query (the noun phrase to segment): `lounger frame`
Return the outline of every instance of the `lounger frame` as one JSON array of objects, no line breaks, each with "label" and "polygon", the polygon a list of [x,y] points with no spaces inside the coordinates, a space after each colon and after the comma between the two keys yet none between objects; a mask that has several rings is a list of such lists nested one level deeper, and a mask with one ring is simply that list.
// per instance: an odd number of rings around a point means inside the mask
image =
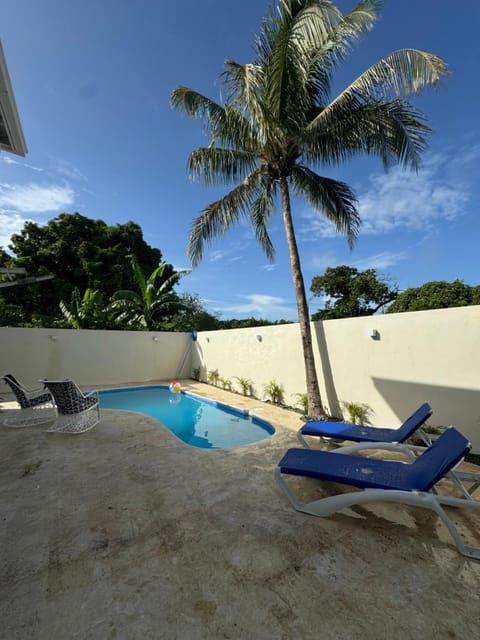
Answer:
[{"label": "lounger frame", "polygon": [[[480,560],[480,548],[466,545],[455,524],[443,507],[466,507],[480,510],[480,502],[474,499],[473,495],[480,486],[480,473],[459,472],[458,464],[456,469],[448,473],[445,477],[450,479],[462,493],[462,498],[438,493],[441,481],[428,492],[387,489],[377,489],[367,488],[326,497],[306,503],[300,502],[286,483],[284,476],[288,474],[281,473],[281,468],[277,466],[274,473],[276,481],[294,508],[303,513],[321,517],[327,517],[340,510],[361,504],[377,502],[397,502],[433,510],[439,517],[446,527],[453,539],[459,552],[466,557]],[[335,455],[342,455],[355,454],[366,449],[376,449],[398,453],[403,453],[411,462],[425,447],[394,443],[363,443],[344,447],[335,451]],[[465,486],[468,481],[471,485]]]}]

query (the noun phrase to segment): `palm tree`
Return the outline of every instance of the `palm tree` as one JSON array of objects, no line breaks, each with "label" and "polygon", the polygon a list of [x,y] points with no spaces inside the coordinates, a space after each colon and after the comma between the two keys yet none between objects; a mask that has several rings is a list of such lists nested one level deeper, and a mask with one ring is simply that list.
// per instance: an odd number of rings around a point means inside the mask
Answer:
[{"label": "palm tree", "polygon": [[[165,270],[169,265],[163,262],[146,278],[135,257],[131,255],[131,262],[139,292],[128,290],[121,290],[114,293],[111,299],[110,309],[116,314],[116,320],[120,323],[125,323],[127,327],[134,329],[141,329],[154,330],[168,326],[160,320],[171,310],[176,311],[182,304],[176,294],[172,292],[172,288],[187,271],[176,272],[162,281]],[[157,285],[158,279],[162,282]]]},{"label": "palm tree", "polygon": [[254,63],[244,65],[227,59],[223,76],[226,91],[224,104],[220,104],[189,88],[180,87],[171,94],[171,106],[195,119],[201,119],[211,136],[210,146],[192,151],[188,164],[190,175],[209,184],[236,182],[236,186],[222,198],[207,206],[193,222],[187,252],[194,267],[201,261],[205,243],[223,234],[243,216],[249,217],[257,238],[267,257],[273,259],[274,249],[267,230],[275,207],[276,196],[280,197],[285,231],[288,245],[304,356],[309,410],[311,418],[325,418],[315,367],[307,301],[292,217],[291,196],[303,196],[312,208],[334,223],[338,232],[345,234],[352,247],[361,225],[355,194],[347,184],[318,174],[314,168],[336,166],[360,153],[380,157],[385,167],[398,162],[405,167],[418,168],[429,130],[425,117],[406,100],[408,96],[438,82],[447,71],[445,63],[436,55],[413,49],[398,50],[380,59],[332,100],[331,93],[333,72],[349,51],[353,42],[370,30],[379,16],[380,0],[362,0],[350,13],[343,15],[330,0],[279,0],[277,7],[268,12],[256,42]]}]

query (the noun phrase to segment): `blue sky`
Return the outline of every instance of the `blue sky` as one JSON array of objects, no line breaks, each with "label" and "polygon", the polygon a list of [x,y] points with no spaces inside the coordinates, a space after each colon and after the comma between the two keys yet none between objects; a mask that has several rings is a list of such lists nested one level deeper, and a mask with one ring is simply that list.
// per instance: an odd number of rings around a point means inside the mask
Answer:
[{"label": "blue sky", "polygon": [[[185,167],[190,151],[207,143],[198,124],[169,108],[170,91],[182,84],[191,87],[218,101],[220,93],[219,77],[226,57],[245,63],[253,58],[253,42],[268,3],[261,0],[185,0],[180,4],[149,0],[2,0],[0,7],[0,33],[29,152],[25,159],[5,153],[0,154],[0,244],[6,248],[11,235],[21,229],[26,219],[44,223],[62,212],[75,212],[113,224],[134,220],[142,227],[146,241],[161,250],[163,259],[180,268],[189,268],[185,250],[192,221],[204,207],[225,191],[189,182]],[[478,284],[480,224],[478,213],[480,144],[478,66],[480,58],[480,2],[469,0],[454,5],[446,0],[385,0],[382,16],[373,31],[357,46],[335,77],[339,90],[380,57],[397,48],[412,47],[437,53],[449,64],[451,75],[440,89],[430,90],[412,101],[427,115],[433,132],[422,170],[417,174],[394,169],[385,174],[379,161],[361,158],[323,174],[347,181],[357,194],[363,226],[354,250],[302,201],[292,203],[307,292],[313,276],[322,274],[327,266],[350,264],[360,269],[373,268],[403,289],[429,281],[461,279],[470,285]],[[249,317],[296,319],[296,306],[280,209],[270,231],[277,253],[273,265],[267,262],[246,224],[233,228],[227,236],[210,243],[199,268],[184,278],[178,290],[199,294],[208,310],[219,313],[223,319]],[[340,0],[336,3],[343,12],[353,8],[355,1]],[[319,308],[320,300],[312,300],[311,311]]]}]

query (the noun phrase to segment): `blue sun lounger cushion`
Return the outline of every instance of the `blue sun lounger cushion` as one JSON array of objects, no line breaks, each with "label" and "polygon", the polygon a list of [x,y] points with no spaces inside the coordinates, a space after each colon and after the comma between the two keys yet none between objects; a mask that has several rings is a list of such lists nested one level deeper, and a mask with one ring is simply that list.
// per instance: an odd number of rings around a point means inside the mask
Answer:
[{"label": "blue sun lounger cushion", "polygon": [[349,423],[320,421],[309,421],[304,424],[297,434],[298,438],[304,447],[309,447],[307,441],[305,441],[303,436],[316,436],[322,438],[331,438],[341,440],[347,440],[357,442],[405,442],[419,430],[432,414],[432,408],[428,403],[424,403],[398,428],[394,428],[370,427],[362,425],[357,425]]},{"label": "blue sun lounger cushion", "polygon": [[427,491],[463,458],[470,448],[468,440],[455,429],[450,428],[409,465],[399,461],[390,461],[351,455],[343,455],[333,451],[325,451],[295,448],[288,450],[278,465],[281,473],[311,477],[351,485],[362,488],[398,489],[404,491]]}]

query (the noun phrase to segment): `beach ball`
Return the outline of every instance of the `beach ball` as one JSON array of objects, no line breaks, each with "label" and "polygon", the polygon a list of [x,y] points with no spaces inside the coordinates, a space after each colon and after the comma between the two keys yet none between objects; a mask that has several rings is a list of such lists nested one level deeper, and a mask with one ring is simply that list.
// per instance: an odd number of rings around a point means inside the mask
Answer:
[{"label": "beach ball", "polygon": [[172,381],[170,385],[169,384],[169,389],[171,393],[180,393],[181,391],[181,386],[179,382],[177,381]]}]

